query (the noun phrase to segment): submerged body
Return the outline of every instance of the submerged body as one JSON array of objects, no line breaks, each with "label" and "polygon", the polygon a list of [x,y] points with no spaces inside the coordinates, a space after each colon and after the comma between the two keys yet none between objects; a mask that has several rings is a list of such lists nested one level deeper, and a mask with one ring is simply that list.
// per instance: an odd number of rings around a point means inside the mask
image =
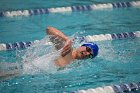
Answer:
[{"label": "submerged body", "polygon": [[16,63],[15,63],[1,62],[0,65],[0,80],[3,80],[8,79],[12,77],[20,75],[22,72],[22,66],[20,64]]}]

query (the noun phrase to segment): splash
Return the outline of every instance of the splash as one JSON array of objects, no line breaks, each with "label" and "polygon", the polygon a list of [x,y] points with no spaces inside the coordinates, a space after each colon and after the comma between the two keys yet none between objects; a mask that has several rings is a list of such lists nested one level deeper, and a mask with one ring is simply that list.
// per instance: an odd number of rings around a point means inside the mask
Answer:
[{"label": "splash", "polygon": [[[58,50],[56,50],[54,46],[58,44],[57,43],[53,44],[47,45],[48,42],[50,42],[50,36],[46,36],[46,37],[39,41],[40,42],[35,42],[35,43],[31,45],[32,46],[24,50],[21,50],[17,51],[17,56],[20,61],[23,65],[23,74],[28,74],[45,73],[55,73],[58,69],[58,68],[55,64],[55,60],[60,56],[62,48]],[[81,42],[80,38],[76,38],[75,40],[75,37],[78,37],[79,33],[75,33],[75,34],[69,37],[73,42],[73,48],[75,48],[79,46]],[[58,37],[55,38],[52,39],[56,40],[56,42],[58,41]],[[63,44],[65,43],[64,41]]]},{"label": "splash", "polygon": [[23,64],[23,73],[26,74],[45,73],[43,72],[47,73],[50,72],[52,73],[56,71],[57,69],[57,67],[56,67],[54,62],[56,58],[58,58],[60,54],[60,50],[58,51],[55,49],[53,45],[47,45],[45,44],[49,42],[49,37],[47,36],[41,40],[40,41],[35,43],[31,45],[32,46],[26,49],[27,50],[22,50],[18,51],[17,56],[18,54],[18,56],[21,60]]}]

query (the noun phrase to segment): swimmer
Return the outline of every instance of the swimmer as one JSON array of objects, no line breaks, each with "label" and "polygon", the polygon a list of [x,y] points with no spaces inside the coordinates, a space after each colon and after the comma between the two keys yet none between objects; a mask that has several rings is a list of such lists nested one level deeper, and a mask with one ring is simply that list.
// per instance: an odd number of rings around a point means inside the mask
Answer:
[{"label": "swimmer", "polygon": [[[72,41],[64,34],[59,30],[53,27],[49,27],[46,29],[46,33],[50,36],[50,40],[54,45],[57,50],[62,49],[61,54],[55,61],[56,66],[61,67],[59,68],[63,67],[62,68],[71,63],[73,60],[78,59],[82,59],[93,58],[97,56],[98,54],[98,50],[99,50],[98,46],[94,43],[92,42],[88,42],[82,45],[78,48],[74,49],[72,47]],[[5,78],[5,79],[10,77],[12,76],[16,76],[20,75],[22,71],[21,66],[18,65],[20,64],[14,63],[2,63],[1,65],[0,63],[0,68],[4,67],[6,67],[9,69],[4,68],[2,68],[6,70],[2,70],[0,69],[0,78]]]},{"label": "swimmer", "polygon": [[[78,48],[74,49],[72,47],[72,41],[63,33],[59,30],[53,27],[48,27],[46,30],[46,32],[49,36],[50,34],[50,40],[54,45],[57,50],[61,49],[62,48],[61,54],[60,57],[55,60],[55,64],[60,67],[64,67],[72,62],[73,60],[78,59],[82,59],[93,58],[97,56],[98,54],[98,50],[99,50],[98,46],[94,43],[93,42],[89,42],[84,44]],[[66,43],[63,43],[64,42]]]}]

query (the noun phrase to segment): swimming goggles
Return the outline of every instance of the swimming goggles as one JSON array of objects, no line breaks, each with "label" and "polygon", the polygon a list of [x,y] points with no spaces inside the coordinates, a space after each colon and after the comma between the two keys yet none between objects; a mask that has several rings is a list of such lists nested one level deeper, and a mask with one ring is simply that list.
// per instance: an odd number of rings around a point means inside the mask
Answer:
[{"label": "swimming goggles", "polygon": [[92,52],[91,48],[90,48],[86,46],[86,51],[90,53],[88,56],[89,58],[93,58],[95,56],[90,52]]}]

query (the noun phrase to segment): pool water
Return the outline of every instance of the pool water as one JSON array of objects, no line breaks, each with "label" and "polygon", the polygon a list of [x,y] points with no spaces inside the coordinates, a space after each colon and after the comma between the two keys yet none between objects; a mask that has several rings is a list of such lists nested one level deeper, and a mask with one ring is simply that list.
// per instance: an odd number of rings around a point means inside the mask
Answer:
[{"label": "pool water", "polygon": [[[116,33],[125,32],[138,31],[140,26],[139,21],[139,12],[139,8],[128,8],[124,9],[115,9],[103,10],[97,11],[99,10],[80,12],[76,12],[70,13],[70,12],[50,14],[43,15],[39,15],[27,17],[22,17],[4,18],[0,18],[0,22],[3,23],[0,25],[1,31],[0,37],[1,41],[0,42],[3,43],[11,42],[26,41],[32,41],[37,39],[41,39],[46,35],[45,30],[47,27],[48,26],[53,26],[58,28],[58,29],[63,31],[66,35],[70,36],[77,32],[83,32],[85,31],[84,35],[102,34],[107,33]],[[15,36],[18,38],[7,38],[9,37],[13,37]],[[16,27],[16,31],[15,29]]]},{"label": "pool water", "polygon": [[[71,1],[67,0],[61,0],[57,1],[57,0],[46,1],[42,0],[36,1],[30,0],[26,2],[21,0],[13,0],[11,1],[7,0],[3,0],[2,2],[1,0],[0,7],[0,11],[12,10],[16,10],[18,9],[20,10],[25,9],[29,9],[44,8],[56,7],[67,6],[82,5],[87,5],[91,4],[95,3],[93,4],[102,3],[112,3],[117,1],[113,0],[69,0]],[[116,0],[119,2],[129,2],[132,0]]]},{"label": "pool water", "polygon": [[[95,59],[77,60],[72,63],[62,70],[58,70],[54,67],[52,67],[47,63],[51,63],[51,61],[47,62],[52,58],[45,56],[50,54],[48,53],[44,53],[42,49],[39,45],[43,45],[38,43],[37,46],[36,51],[33,51],[29,47],[29,54],[36,55],[40,58],[39,60],[29,59],[33,56],[26,57],[27,53],[25,49],[19,57],[26,56],[23,58],[28,59],[32,62],[40,62],[40,67],[32,69],[40,72],[31,73],[33,72],[25,73],[23,69],[22,74],[0,82],[0,89],[1,93],[33,93],[35,92],[40,93],[69,92],[83,89],[94,88],[101,86],[104,86],[116,84],[134,82],[139,82],[140,78],[140,70],[139,66],[140,66],[139,60],[140,50],[140,38],[130,38],[128,39],[96,42],[99,46],[100,49],[99,54]],[[67,36],[71,36],[78,32],[78,36],[83,36],[101,34],[112,33],[129,32],[140,31],[140,8],[123,8],[125,9],[119,8],[121,9],[110,9],[89,11],[79,12],[74,12],[56,13],[40,15],[25,17],[15,17],[11,18],[1,17],[0,20],[0,43],[4,43],[24,41],[45,40],[49,40],[46,36],[45,30],[47,26],[51,26],[55,27],[64,32]],[[0,51],[0,62],[20,63],[17,56],[22,50],[17,51],[13,50],[11,51]],[[81,4],[89,4],[93,2],[83,0]],[[59,6],[75,5],[72,3],[64,3]],[[35,8],[34,6],[26,7],[22,5],[22,9],[29,8]],[[43,52],[43,56],[39,56],[37,51]],[[42,67],[42,64],[46,64],[47,67]],[[52,51],[47,49],[51,47],[47,47],[45,51]],[[49,7],[52,5],[50,4],[47,6]],[[18,5],[16,8],[20,9]],[[44,6],[37,6],[42,8]],[[111,0],[106,2],[112,2]],[[54,58],[54,55],[50,56]],[[96,1],[92,3],[97,3]],[[15,7],[12,8],[15,9]]]}]

